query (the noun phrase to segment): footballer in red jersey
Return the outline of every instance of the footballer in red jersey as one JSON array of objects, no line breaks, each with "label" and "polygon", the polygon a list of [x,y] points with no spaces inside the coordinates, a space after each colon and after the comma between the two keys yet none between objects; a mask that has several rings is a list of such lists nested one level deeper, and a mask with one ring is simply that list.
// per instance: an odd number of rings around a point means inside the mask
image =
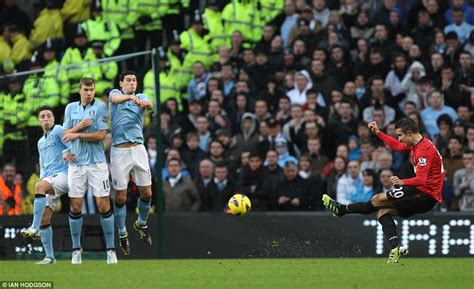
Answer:
[{"label": "footballer in red jersey", "polygon": [[399,216],[405,218],[431,210],[436,204],[442,202],[442,189],[445,172],[441,155],[431,141],[420,134],[417,123],[411,119],[405,118],[396,123],[397,140],[381,132],[374,121],[368,124],[372,132],[394,151],[405,152],[410,152],[416,176],[412,178],[402,179],[396,176],[391,176],[391,181],[395,188],[384,193],[375,194],[370,201],[350,204],[341,204],[331,198],[327,194],[323,195],[323,203],[335,216],[342,216],[348,214],[370,214],[374,212],[391,247],[388,263],[398,263],[401,256],[407,254],[407,249],[400,246],[396,226],[392,216]]}]

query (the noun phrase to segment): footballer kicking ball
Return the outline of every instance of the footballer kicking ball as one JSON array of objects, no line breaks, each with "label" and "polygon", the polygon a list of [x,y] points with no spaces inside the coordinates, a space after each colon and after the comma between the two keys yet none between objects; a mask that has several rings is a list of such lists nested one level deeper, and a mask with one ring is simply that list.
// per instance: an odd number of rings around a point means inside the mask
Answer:
[{"label": "footballer kicking ball", "polygon": [[251,207],[251,203],[250,199],[246,196],[241,194],[237,194],[233,196],[232,196],[228,202],[228,206],[231,213],[231,214],[235,215],[239,215],[241,216],[245,215],[250,211]]}]

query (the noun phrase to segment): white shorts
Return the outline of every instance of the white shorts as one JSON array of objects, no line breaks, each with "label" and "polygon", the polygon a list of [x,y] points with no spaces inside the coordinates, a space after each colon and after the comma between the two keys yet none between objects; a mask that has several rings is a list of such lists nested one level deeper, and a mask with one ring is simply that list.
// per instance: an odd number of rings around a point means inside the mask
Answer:
[{"label": "white shorts", "polygon": [[58,203],[61,196],[69,191],[68,182],[68,176],[62,173],[58,173],[47,177],[43,178],[43,180],[49,183],[52,187],[54,191],[54,194],[47,194],[46,197],[46,206],[50,207],[53,211],[56,209]]},{"label": "white shorts", "polygon": [[149,163],[148,154],[143,144],[138,146],[123,148],[111,147],[111,173],[114,190],[123,190],[127,189],[130,179],[130,175],[132,175],[134,181],[137,186],[151,186],[151,175]]},{"label": "white shorts", "polygon": [[110,191],[109,174],[108,167],[106,162],[102,162],[100,163],[95,163],[83,166],[77,166],[70,163],[68,173],[69,197],[76,198],[82,198],[86,194],[89,185],[92,189],[93,195],[96,197],[105,197],[110,195]]}]

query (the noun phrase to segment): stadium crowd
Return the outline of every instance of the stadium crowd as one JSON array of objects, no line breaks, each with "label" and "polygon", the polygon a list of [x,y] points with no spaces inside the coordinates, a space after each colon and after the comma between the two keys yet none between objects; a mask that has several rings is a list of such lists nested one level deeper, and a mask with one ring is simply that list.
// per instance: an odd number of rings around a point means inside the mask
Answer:
[{"label": "stadium crowd", "polygon": [[[236,192],[246,194],[252,201],[252,210],[321,210],[321,194],[326,193],[343,203],[368,201],[373,194],[392,189],[390,177],[394,175],[404,178],[414,175],[408,155],[390,151],[368,130],[367,123],[373,121],[388,134],[396,138],[395,122],[403,117],[413,118],[419,125],[424,136],[431,139],[442,155],[446,177],[443,193],[444,201],[437,209],[443,211],[474,211],[474,118],[471,111],[474,104],[474,8],[468,1],[406,0],[259,0],[203,1],[167,0],[101,0],[34,1],[34,20],[17,7],[16,0],[3,0],[0,15],[0,60],[2,74],[45,68],[43,72],[0,79],[0,143],[2,164],[0,215],[30,214],[35,184],[39,178],[36,143],[42,133],[35,112],[44,103],[53,106],[60,124],[66,103],[78,100],[78,80],[85,75],[97,81],[97,100],[107,102],[110,89],[117,87],[117,75],[124,70],[136,70],[140,76],[142,90],[154,99],[154,75],[148,56],[133,57],[121,62],[105,61],[107,57],[142,51],[150,47],[159,48],[162,147],[157,147],[153,114],[147,116],[145,133],[151,168],[155,168],[157,154],[162,153],[165,160],[178,159],[182,162],[168,161],[162,169],[166,211],[201,211],[224,212],[228,198]],[[127,208],[134,211],[138,192],[132,182]]]}]

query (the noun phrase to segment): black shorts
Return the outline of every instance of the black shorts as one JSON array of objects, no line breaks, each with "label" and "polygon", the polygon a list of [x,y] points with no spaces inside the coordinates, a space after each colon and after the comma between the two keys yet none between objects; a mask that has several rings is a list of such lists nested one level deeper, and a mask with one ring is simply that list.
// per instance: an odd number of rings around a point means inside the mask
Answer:
[{"label": "black shorts", "polygon": [[429,195],[422,192],[412,187],[404,186],[405,187],[396,188],[386,192],[386,195],[389,200],[392,200],[395,207],[400,217],[407,218],[414,215],[424,213],[429,211],[436,205],[437,201]]}]

